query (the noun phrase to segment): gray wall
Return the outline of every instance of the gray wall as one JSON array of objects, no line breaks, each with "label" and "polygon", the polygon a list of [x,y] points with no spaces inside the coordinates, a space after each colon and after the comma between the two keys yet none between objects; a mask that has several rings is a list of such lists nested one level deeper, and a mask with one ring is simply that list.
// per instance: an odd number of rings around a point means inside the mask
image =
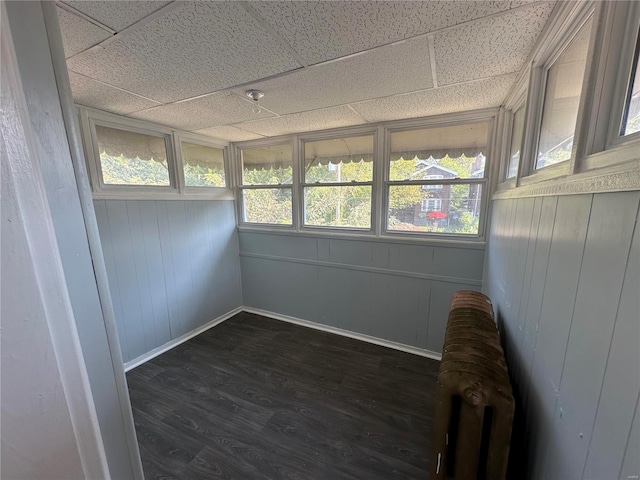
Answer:
[{"label": "gray wall", "polygon": [[129,405],[120,403],[123,393],[118,391],[118,384],[124,385],[124,373],[120,365],[114,366],[96,281],[75,174],[71,158],[51,56],[51,50],[44,21],[43,9],[40,2],[6,2],[7,10],[31,123],[35,136],[36,148],[71,302],[97,413],[112,478],[133,478],[140,470],[139,459],[133,457],[138,447],[127,442],[135,442]]},{"label": "gray wall", "polygon": [[638,459],[640,368],[639,342],[640,338],[640,228],[636,228],[640,191],[583,195],[497,200],[493,202],[492,224],[487,259],[485,288],[497,311],[514,386],[522,407],[522,424],[516,426],[514,451],[528,452],[521,466],[529,479],[627,479],[640,474]]},{"label": "gray wall", "polygon": [[480,290],[484,253],[483,245],[463,247],[423,245],[377,241],[334,239],[298,235],[240,232],[240,244],[244,305],[325,325],[380,338],[435,352],[441,352],[451,294],[458,289]]},{"label": "gray wall", "polygon": [[94,202],[118,327],[119,338],[125,362],[130,361],[242,305],[242,297],[234,205],[232,201],[208,201],[96,200]]}]

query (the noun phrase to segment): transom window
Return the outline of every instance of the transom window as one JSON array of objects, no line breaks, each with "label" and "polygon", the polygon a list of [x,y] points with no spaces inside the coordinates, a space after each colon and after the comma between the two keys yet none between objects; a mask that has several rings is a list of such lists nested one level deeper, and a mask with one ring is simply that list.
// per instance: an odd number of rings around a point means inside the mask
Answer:
[{"label": "transom window", "polygon": [[639,62],[640,50],[640,31],[638,34],[629,83],[626,100],[623,120],[621,130],[621,135],[629,135],[640,131],[640,66]]},{"label": "transom window", "polygon": [[548,69],[546,77],[546,87],[537,157],[535,168],[539,169],[562,162],[570,160],[580,101],[586,65],[592,22],[591,18],[578,32],[569,44]]},{"label": "transom window", "polygon": [[167,150],[166,137],[162,136],[132,131],[96,124],[95,129],[99,159],[99,170],[101,182],[105,185],[158,186],[171,186],[171,178]]}]

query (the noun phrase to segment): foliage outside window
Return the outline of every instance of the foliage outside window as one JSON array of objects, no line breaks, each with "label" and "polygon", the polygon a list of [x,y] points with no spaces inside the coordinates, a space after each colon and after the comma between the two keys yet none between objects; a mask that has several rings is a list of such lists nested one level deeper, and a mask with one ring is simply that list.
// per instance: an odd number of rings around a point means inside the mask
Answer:
[{"label": "foliage outside window", "polygon": [[632,72],[629,83],[623,121],[621,131],[622,135],[629,135],[640,131],[640,64],[639,60],[640,52],[640,32],[639,32],[635,50],[631,72]]},{"label": "foliage outside window", "polygon": [[536,165],[536,169],[542,168],[569,160],[571,155],[585,70],[592,23],[590,19],[578,32],[566,48],[550,67],[547,73],[546,86]]},{"label": "foliage outside window", "polygon": [[95,125],[102,181],[104,185],[165,186],[171,186],[166,143],[165,137],[139,133],[100,125]]},{"label": "foliage outside window", "polygon": [[240,154],[242,165],[242,181],[240,187],[242,194],[242,214],[244,222],[249,223],[284,225],[292,225],[292,189],[293,177],[291,144],[278,145],[241,149]]},{"label": "foliage outside window", "polygon": [[185,186],[190,187],[225,187],[224,153],[224,149],[181,141],[181,149],[183,161]]},{"label": "foliage outside window", "polygon": [[482,190],[485,183],[485,156],[488,134],[488,126],[484,123],[392,132],[387,187],[388,196],[387,213],[387,231],[468,235],[478,235],[482,202]]},{"label": "foliage outside window", "polygon": [[304,205],[304,225],[311,226],[371,229],[372,192],[373,184],[373,157],[374,139],[373,135],[304,142],[304,179],[303,183]]},{"label": "foliage outside window", "polygon": [[513,117],[513,123],[510,142],[509,156],[506,174],[507,179],[515,178],[518,172],[519,163],[521,154],[521,148],[524,130],[524,121],[525,109],[522,105],[515,113]]}]

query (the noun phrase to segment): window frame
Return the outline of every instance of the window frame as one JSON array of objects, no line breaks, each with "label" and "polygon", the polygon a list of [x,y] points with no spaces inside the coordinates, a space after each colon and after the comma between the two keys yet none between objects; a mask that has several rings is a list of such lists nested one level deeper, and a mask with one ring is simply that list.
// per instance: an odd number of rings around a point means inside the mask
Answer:
[{"label": "window frame", "polygon": [[[295,161],[297,153],[297,144],[292,136],[285,136],[266,139],[251,140],[234,144],[235,182],[235,188],[237,192],[236,200],[237,223],[238,227],[265,229],[272,229],[280,231],[296,231],[296,227],[298,219],[297,215],[297,203],[298,193],[295,186],[298,169]],[[292,182],[289,184],[269,184],[247,185],[243,185],[243,173],[242,150],[247,149],[277,146],[279,145],[290,145],[292,153],[291,157],[292,167]],[[250,222],[245,221],[244,210],[244,190],[258,190],[261,189],[287,189],[291,190],[292,205],[292,224],[283,224]]]},{"label": "window frame", "polygon": [[[597,29],[597,21],[593,4],[586,3],[573,13],[565,24],[560,34],[555,38],[553,43],[545,48],[539,60],[535,62],[531,72],[529,97],[526,104],[531,106],[525,114],[525,126],[530,125],[524,133],[522,154],[527,156],[519,162],[523,172],[516,175],[522,185],[565,175],[572,172],[577,157],[576,144],[581,135],[581,125],[583,114],[585,110],[585,93],[589,84],[590,69],[593,53],[594,34]],[[582,86],[574,131],[574,144],[570,158],[556,164],[540,168],[536,168],[539,147],[549,71],[582,29],[590,21],[592,21]]]},{"label": "window frame", "polygon": [[[617,96],[612,106],[611,117],[609,121],[609,129],[605,149],[610,149],[626,143],[640,140],[640,131],[626,135],[622,134],[622,124],[633,85],[631,85],[631,77],[634,73],[634,67],[640,63],[640,21],[640,5],[633,1],[626,12],[626,23],[624,27],[624,35],[621,48],[617,53],[619,60],[614,91]],[[616,55],[616,51],[610,51],[608,55]],[[635,36],[625,34],[635,32]],[[618,19],[618,24],[622,22]]]},{"label": "window frame", "polygon": [[[80,119],[83,144],[93,199],[144,200],[148,199],[159,200],[234,200],[231,177],[229,141],[228,142],[143,121],[129,118],[87,107],[76,105]],[[95,125],[164,138],[168,165],[170,186],[141,185],[118,185],[104,184],[101,171],[101,165]],[[180,145],[182,140],[216,148],[223,149],[226,187],[185,187],[184,182],[183,162]]]},{"label": "window frame", "polygon": [[[377,163],[378,129],[369,127],[362,128],[343,128],[339,133],[334,130],[312,134],[302,134],[297,136],[298,158],[298,180],[300,201],[293,207],[298,209],[299,226],[297,231],[319,231],[353,233],[368,235],[374,234],[377,220],[376,201],[379,194],[376,187]],[[318,141],[343,139],[364,136],[371,136],[373,141],[372,147],[372,180],[367,182],[350,182],[312,183],[305,183],[305,144]],[[368,184],[371,188],[370,228],[309,225],[305,224],[305,205],[304,188],[312,187],[367,186]]]},{"label": "window frame", "polygon": [[[385,128],[385,141],[383,175],[383,204],[380,212],[382,227],[381,236],[389,238],[399,237],[424,239],[482,241],[486,238],[486,226],[488,215],[488,197],[491,186],[491,177],[493,169],[493,156],[495,136],[496,115],[486,116],[476,115],[481,112],[471,112],[471,114],[456,115],[456,121],[436,121],[442,118],[450,118],[455,115],[448,115],[430,117],[432,121],[420,123],[416,122],[399,123],[397,128],[391,125]],[[480,178],[450,179],[410,181],[389,181],[391,161],[391,134],[397,132],[435,128],[462,126],[476,123],[487,123],[487,135],[484,176]],[[388,225],[390,188],[394,186],[427,185],[433,184],[450,185],[462,184],[466,185],[481,184],[480,213],[478,217],[478,234],[465,234],[430,232],[422,232],[391,230]]]},{"label": "window frame", "polygon": [[[213,191],[228,191],[231,187],[231,177],[229,165],[230,161],[229,156],[229,146],[226,144],[215,139],[203,139],[201,136],[187,133],[174,131],[173,137],[176,153],[176,163],[179,182],[178,183],[180,192],[192,195],[209,195]],[[182,154],[182,142],[185,142],[198,145],[223,150],[223,167],[225,174],[225,187],[209,186],[187,186],[184,179],[184,158]]]}]

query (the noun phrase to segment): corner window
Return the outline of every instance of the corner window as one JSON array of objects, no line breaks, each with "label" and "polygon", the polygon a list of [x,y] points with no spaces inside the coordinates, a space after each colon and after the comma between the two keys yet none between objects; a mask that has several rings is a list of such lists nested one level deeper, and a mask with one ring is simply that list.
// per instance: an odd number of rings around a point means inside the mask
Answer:
[{"label": "corner window", "polygon": [[514,112],[511,136],[508,161],[505,179],[511,179],[517,176],[521,153],[521,149],[524,130],[524,124],[525,108],[523,105]]},{"label": "corner window", "polygon": [[622,136],[629,135],[640,131],[640,66],[639,62],[640,50],[640,31],[638,34],[631,72],[626,99],[624,114],[621,131]]},{"label": "corner window", "polygon": [[167,150],[167,140],[165,136],[155,135],[119,129],[96,124],[95,129],[99,159],[99,169],[102,184],[106,185],[159,186],[171,186],[171,179]]},{"label": "corner window", "polygon": [[304,202],[304,226],[331,227],[371,230],[374,144],[374,135],[367,135],[333,139],[303,142],[304,155],[303,188]]},{"label": "corner window", "polygon": [[590,19],[578,32],[569,44],[547,70],[544,103],[542,113],[542,119],[535,169],[540,169],[551,165],[570,160],[582,89],[592,24]]},{"label": "corner window", "polygon": [[489,131],[487,122],[462,125],[391,132],[390,137],[391,150],[388,165],[386,230],[392,232],[454,234],[459,235],[479,235],[483,188],[486,184],[485,171],[486,155]]},{"label": "corner window", "polygon": [[185,187],[226,187],[224,163],[224,149],[182,141],[181,146],[184,174]]},{"label": "corner window", "polygon": [[242,173],[241,183],[242,217],[245,223],[280,225],[292,225],[292,187],[293,179],[292,156],[292,144],[282,144],[267,146],[241,149],[240,153]]}]

